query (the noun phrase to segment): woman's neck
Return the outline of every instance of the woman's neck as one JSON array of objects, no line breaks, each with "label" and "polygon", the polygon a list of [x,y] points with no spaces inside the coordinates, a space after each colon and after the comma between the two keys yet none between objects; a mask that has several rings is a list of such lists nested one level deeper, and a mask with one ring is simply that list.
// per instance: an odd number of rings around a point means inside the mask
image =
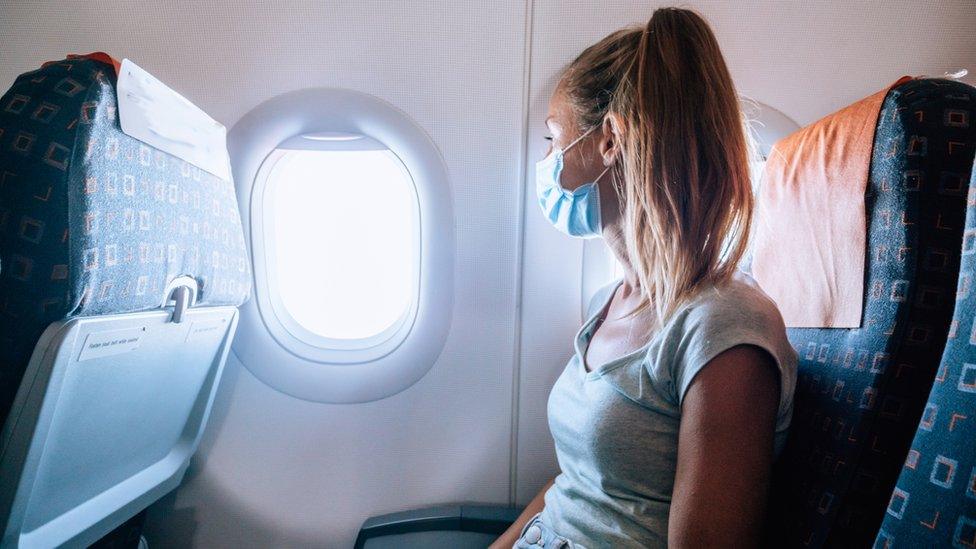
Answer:
[{"label": "woman's neck", "polygon": [[623,284],[619,291],[621,296],[625,297],[640,290],[640,283],[635,270],[629,259],[627,252],[625,240],[619,227],[613,226],[605,228],[602,235],[606,243],[623,269]]}]

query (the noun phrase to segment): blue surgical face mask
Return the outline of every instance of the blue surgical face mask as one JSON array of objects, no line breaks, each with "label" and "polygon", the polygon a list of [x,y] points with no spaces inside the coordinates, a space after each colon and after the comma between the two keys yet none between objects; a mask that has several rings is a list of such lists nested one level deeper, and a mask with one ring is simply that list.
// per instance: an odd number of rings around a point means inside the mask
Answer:
[{"label": "blue surgical face mask", "polygon": [[570,236],[584,238],[593,238],[601,236],[602,229],[599,196],[598,181],[610,168],[605,169],[594,181],[586,183],[571,191],[560,186],[560,175],[563,168],[565,152],[596,128],[595,126],[562,149],[554,146],[550,154],[536,164],[536,191],[543,214],[555,228]]}]

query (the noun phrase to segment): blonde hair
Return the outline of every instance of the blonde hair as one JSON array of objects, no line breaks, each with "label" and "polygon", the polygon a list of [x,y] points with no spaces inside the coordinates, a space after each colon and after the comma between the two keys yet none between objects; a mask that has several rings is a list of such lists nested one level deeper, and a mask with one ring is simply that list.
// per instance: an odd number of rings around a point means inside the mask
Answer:
[{"label": "blonde hair", "polygon": [[[646,26],[620,29],[583,51],[564,71],[559,83],[583,132],[601,123],[610,111],[618,115],[624,125],[618,167],[613,170],[614,186],[623,206],[623,234],[629,261],[641,286],[641,301],[631,316],[655,306],[659,322],[664,322],[676,309],[703,288],[730,280],[747,250],[754,205],[748,160],[756,154],[734,84],[717,42],[705,19],[693,11],[675,8],[656,9]],[[622,171],[622,186],[617,174]]]}]

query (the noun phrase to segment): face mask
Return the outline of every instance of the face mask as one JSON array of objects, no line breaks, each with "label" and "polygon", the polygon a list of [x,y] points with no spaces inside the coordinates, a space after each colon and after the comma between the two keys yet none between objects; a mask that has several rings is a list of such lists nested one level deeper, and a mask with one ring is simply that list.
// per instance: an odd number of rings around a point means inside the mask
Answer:
[{"label": "face mask", "polygon": [[601,223],[598,182],[609,169],[605,169],[594,181],[582,185],[572,191],[563,188],[559,182],[563,166],[565,152],[596,128],[596,125],[561,150],[554,146],[550,154],[536,164],[536,191],[543,214],[555,228],[570,236],[584,238],[593,238],[601,236],[602,227]]}]

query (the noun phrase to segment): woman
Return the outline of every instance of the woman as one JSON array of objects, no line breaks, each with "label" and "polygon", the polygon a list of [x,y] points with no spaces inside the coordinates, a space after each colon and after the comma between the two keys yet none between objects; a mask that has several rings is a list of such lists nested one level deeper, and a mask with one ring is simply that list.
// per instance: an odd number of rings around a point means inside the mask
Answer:
[{"label": "woman", "polygon": [[784,440],[791,416],[797,361],[776,306],[738,266],[746,252],[753,205],[748,166],[750,148],[734,85],[714,36],[706,22],[693,11],[669,8],[656,10],[645,28],[628,28],[613,33],[581,53],[564,71],[549,104],[550,153],[537,166],[537,189],[544,214],[557,228],[574,237],[603,237],[623,267],[624,276],[598,293],[575,340],[576,352],[549,393],[548,416],[561,473],[541,491],[494,547],[656,547],[751,546],[759,544],[771,465]]}]

